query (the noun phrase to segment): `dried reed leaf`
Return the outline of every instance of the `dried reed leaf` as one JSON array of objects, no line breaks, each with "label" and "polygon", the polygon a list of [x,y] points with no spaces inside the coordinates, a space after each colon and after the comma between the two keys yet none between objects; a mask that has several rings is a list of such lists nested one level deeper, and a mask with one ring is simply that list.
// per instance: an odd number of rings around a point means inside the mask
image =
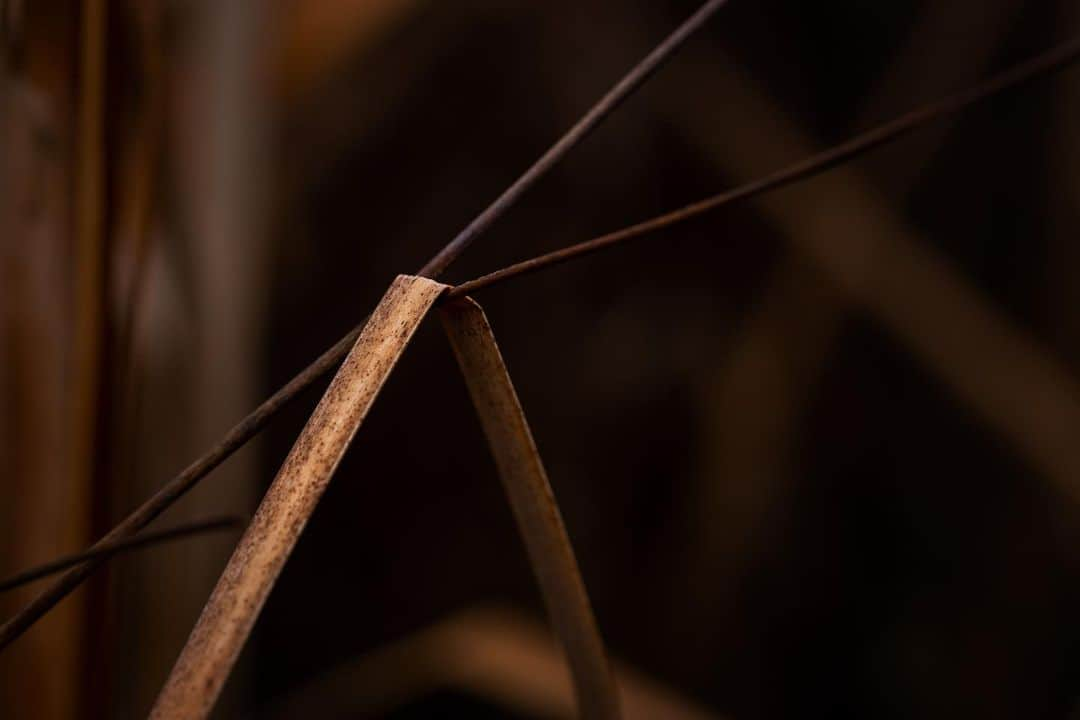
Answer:
[{"label": "dried reed leaf", "polygon": [[489,443],[552,622],[566,652],[574,682],[578,705],[584,718],[615,718],[620,716],[617,691],[579,569],[556,502],[524,414],[491,329],[481,307],[470,298],[466,297],[443,306],[441,316]]},{"label": "dried reed leaf", "polygon": [[294,445],[231,558],[151,712],[151,718],[202,718],[208,716],[274,583],[354,435],[419,324],[445,287],[428,279],[402,275],[397,277],[382,299]]}]

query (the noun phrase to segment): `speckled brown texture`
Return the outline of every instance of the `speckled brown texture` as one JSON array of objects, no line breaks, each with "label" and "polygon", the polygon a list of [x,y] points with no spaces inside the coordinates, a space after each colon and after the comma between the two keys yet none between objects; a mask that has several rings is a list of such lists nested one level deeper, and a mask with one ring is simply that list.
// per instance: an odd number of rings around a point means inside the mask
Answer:
[{"label": "speckled brown texture", "polygon": [[208,716],[273,585],[348,446],[419,324],[446,286],[427,279],[403,275],[396,278],[377,307],[293,447],[232,556],[151,711],[151,718],[202,718]]},{"label": "speckled brown texture", "polygon": [[524,414],[491,329],[481,307],[466,296],[443,306],[441,316],[489,443],[552,622],[566,652],[582,717],[608,719],[620,717],[617,690],[580,572],[556,502]]}]

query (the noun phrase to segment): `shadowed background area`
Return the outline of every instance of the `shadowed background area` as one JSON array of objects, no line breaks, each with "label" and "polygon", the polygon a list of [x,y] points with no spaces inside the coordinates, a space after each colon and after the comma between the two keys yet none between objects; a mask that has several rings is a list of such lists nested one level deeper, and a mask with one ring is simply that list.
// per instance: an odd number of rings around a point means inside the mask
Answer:
[{"label": "shadowed background area", "polygon": [[[557,495],[608,650],[634,679],[636,717],[660,716],[657,693],[702,718],[1068,718],[1080,699],[1080,441],[1080,242],[1080,70],[1066,70],[942,120],[818,178],[718,211],[624,246],[480,292]],[[369,312],[396,274],[414,271],[518,176],[622,74],[697,7],[695,2],[434,3],[429,0],[0,1],[4,61],[0,76],[0,578],[89,545]],[[426,322],[379,398],[282,574],[218,707],[218,717],[565,717],[570,711],[539,594],[468,395],[438,322]],[[1080,34],[1075,1],[807,2],[732,0],[674,59],[476,243],[442,278],[451,284],[628,225],[761,176]],[[120,556],[0,655],[0,717],[134,718],[146,715],[239,536],[219,531]],[[251,515],[327,383],[320,381],[160,520],[163,526],[233,513]],[[5,617],[35,597],[37,585],[0,594]]]}]

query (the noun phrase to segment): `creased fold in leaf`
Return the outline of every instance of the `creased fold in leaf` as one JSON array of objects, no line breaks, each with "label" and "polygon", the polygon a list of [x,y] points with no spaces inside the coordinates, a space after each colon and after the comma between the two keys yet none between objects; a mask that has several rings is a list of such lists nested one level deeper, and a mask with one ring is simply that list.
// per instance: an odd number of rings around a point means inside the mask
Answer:
[{"label": "creased fold in leaf", "polygon": [[578,566],[557,505],[524,414],[491,329],[481,307],[470,298],[465,297],[443,306],[442,319],[492,451],[553,625],[567,654],[581,716],[587,718],[616,718],[620,716],[617,690]]},{"label": "creased fold in leaf", "polygon": [[428,279],[403,275],[397,277],[380,302],[293,447],[227,565],[152,710],[152,718],[205,718],[210,712],[275,581],[346,450],[380,390],[419,325],[445,287]]}]

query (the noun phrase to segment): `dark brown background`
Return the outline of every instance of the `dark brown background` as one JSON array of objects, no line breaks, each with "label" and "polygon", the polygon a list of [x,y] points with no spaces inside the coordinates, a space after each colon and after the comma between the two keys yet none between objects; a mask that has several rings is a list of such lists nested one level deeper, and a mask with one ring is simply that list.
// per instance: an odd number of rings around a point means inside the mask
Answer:
[{"label": "dark brown background", "polygon": [[[714,710],[734,718],[1069,718],[1077,698],[1080,516],[1069,486],[1080,443],[1049,462],[1025,449],[1014,428],[1033,416],[1068,435],[1053,407],[1074,407],[1080,328],[1076,291],[1080,78],[1075,69],[976,106],[820,180],[709,215],[646,240],[478,294],[500,341],[566,519],[602,630],[613,654]],[[154,16],[164,63],[162,152],[153,170],[153,269],[136,347],[134,427],[114,386],[101,402],[113,425],[113,472],[95,474],[90,535],[97,535],[369,311],[396,273],[413,271],[519,174],[619,76],[695,8],[695,2],[393,3],[385,25],[343,2],[341,26],[306,27],[301,4],[280,0],[252,41],[268,55],[256,126],[241,124],[239,169],[224,186],[239,221],[215,220],[199,176],[200,117],[214,117],[198,87],[218,66],[199,62],[200,4],[165,2]],[[1020,61],[1080,30],[1073,2],[731,2],[688,47],[489,232],[445,276],[451,283],[618,228],[740,183]],[[267,712],[282,695],[342,663],[471,606],[500,604],[542,614],[537,592],[470,403],[437,322],[425,324],[355,442],[267,604],[222,715]],[[233,536],[116,561],[86,604],[77,715],[136,717],[145,712],[226,556]],[[107,227],[121,227],[127,181],[120,159],[146,102],[137,10],[118,2],[110,9]],[[50,82],[27,57],[65,63],[81,15],[59,3],[27,3],[17,78],[53,93],[57,133],[67,133],[74,81]],[[319,396],[311,390],[274,421],[247,458],[226,507],[251,512]],[[887,254],[842,280],[809,247],[831,247],[846,258],[882,239],[919,250],[977,309],[940,306],[953,296]],[[998,420],[956,386],[957,362],[1007,397],[1032,398],[1014,423]],[[401,717],[438,717],[455,710],[503,716],[489,700],[442,691],[402,711]],[[941,357],[911,341],[926,327],[959,320]],[[10,706],[32,716],[18,685],[20,643],[9,649]],[[226,373],[209,382],[218,331],[233,339]],[[29,290],[8,305],[10,338],[33,306]],[[4,232],[11,267],[32,241]],[[968,342],[982,322],[1006,329],[986,343]],[[104,245],[114,268],[123,244],[110,229]],[[1050,400],[1028,384],[1049,367]],[[214,495],[203,488],[191,499],[206,516]],[[10,440],[25,403],[8,404]],[[1008,362],[1015,347],[1046,365]],[[6,469],[2,493],[19,493],[19,479]],[[883,306],[872,288],[899,288]],[[8,388],[24,376],[8,362]],[[204,221],[222,235],[200,240]],[[69,29],[43,38],[50,21]]]}]

